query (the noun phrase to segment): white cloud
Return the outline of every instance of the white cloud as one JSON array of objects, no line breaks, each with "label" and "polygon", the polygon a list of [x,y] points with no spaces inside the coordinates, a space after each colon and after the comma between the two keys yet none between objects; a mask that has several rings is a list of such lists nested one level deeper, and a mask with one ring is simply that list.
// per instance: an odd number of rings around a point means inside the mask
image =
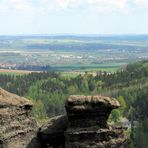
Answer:
[{"label": "white cloud", "polygon": [[37,10],[59,10],[63,9],[66,10],[72,10],[76,8],[79,8],[80,10],[84,8],[88,9],[90,8],[94,10],[99,12],[101,11],[106,12],[117,11],[126,12],[131,9],[130,3],[134,4],[134,7],[138,9],[139,5],[143,7],[148,6],[148,0],[0,0],[0,10],[14,9],[19,10],[34,10],[32,11]]},{"label": "white cloud", "polygon": [[146,7],[144,6],[148,6],[148,0],[135,0],[134,3],[138,5]]},{"label": "white cloud", "polygon": [[8,0],[8,5],[12,8],[20,10],[27,10],[32,8],[31,4],[26,0]]},{"label": "white cloud", "polygon": [[79,2],[81,2],[81,0],[56,0],[56,4],[62,8],[67,8],[73,6],[79,6]]},{"label": "white cloud", "polygon": [[88,7],[92,7],[96,9],[97,11],[102,10],[104,11],[117,10],[121,11],[122,9],[122,11],[127,8],[127,4],[128,4],[127,0],[56,0],[56,4],[57,6],[65,9],[82,6]]},{"label": "white cloud", "polygon": [[28,0],[0,0],[0,11],[8,11],[15,10],[19,10],[23,11],[21,10],[25,11],[33,8],[31,4],[31,2],[30,4]]},{"label": "white cloud", "polygon": [[120,8],[124,8],[126,6],[127,2],[126,0],[88,0],[88,3],[97,5],[100,6],[98,5],[110,6]]},{"label": "white cloud", "polygon": [[95,0],[91,1],[93,0],[88,0],[88,3],[92,5],[94,7],[96,7],[97,11],[100,12],[107,12],[120,11],[124,12],[127,11],[128,7],[127,2],[127,0]]}]

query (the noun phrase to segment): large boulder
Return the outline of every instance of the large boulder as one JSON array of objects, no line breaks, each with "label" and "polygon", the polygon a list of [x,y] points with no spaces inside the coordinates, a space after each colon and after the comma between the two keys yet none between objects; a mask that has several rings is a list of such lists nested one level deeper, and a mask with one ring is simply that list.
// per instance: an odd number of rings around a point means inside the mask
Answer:
[{"label": "large boulder", "polygon": [[32,102],[24,98],[8,92],[0,88],[0,148],[26,148],[32,139],[35,136],[38,129],[36,121],[31,117],[31,110],[33,106]]}]

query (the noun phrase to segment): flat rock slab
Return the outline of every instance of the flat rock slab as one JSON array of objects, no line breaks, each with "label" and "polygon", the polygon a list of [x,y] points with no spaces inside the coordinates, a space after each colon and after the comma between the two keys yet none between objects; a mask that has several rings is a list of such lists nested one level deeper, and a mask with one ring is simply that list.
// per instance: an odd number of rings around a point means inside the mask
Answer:
[{"label": "flat rock slab", "polygon": [[[91,96],[77,95],[73,95],[71,96],[67,99],[65,107],[66,105],[66,107],[70,106],[72,107],[77,106],[86,105],[87,108],[87,105],[91,104],[96,105],[101,105],[101,104],[107,107],[109,107],[113,109],[120,107],[120,106],[119,102],[115,99],[110,97],[98,96]],[[84,109],[86,108],[81,108]]]}]

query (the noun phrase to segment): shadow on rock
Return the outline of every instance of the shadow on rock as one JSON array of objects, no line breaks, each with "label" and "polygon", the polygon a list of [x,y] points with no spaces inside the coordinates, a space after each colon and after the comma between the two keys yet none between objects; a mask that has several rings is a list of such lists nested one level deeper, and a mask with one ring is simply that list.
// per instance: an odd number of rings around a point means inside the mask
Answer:
[{"label": "shadow on rock", "polygon": [[64,132],[66,131],[68,124],[68,120],[66,116],[56,116],[58,117],[51,118],[46,125],[43,125],[39,130],[38,134],[38,138],[39,138],[41,142],[42,148],[65,148],[65,139]]}]

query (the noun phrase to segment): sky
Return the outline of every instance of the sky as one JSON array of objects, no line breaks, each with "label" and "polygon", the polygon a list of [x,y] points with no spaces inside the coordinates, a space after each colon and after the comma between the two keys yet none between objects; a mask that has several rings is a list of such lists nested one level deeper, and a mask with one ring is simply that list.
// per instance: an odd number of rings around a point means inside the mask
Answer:
[{"label": "sky", "polygon": [[49,35],[56,34],[89,34],[93,35],[94,34],[101,35],[108,34],[106,35],[119,34],[148,34],[148,0],[0,0],[0,35],[20,35],[41,34],[45,34]]}]

